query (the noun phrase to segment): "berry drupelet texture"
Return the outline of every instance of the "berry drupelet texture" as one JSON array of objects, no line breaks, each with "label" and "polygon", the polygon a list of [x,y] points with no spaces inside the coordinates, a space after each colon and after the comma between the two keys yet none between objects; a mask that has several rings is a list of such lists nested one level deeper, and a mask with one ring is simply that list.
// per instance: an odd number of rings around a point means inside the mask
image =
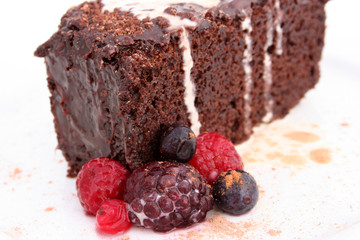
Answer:
[{"label": "berry drupelet texture", "polygon": [[196,152],[193,158],[189,163],[191,165],[195,167],[199,171],[201,175],[205,177],[208,183],[212,185],[220,173],[232,169],[243,169],[243,163],[234,146],[232,142],[219,133],[213,132],[206,132],[201,134],[197,138],[197,145]]},{"label": "berry drupelet texture", "polygon": [[210,187],[196,169],[189,165],[185,164],[163,161],[165,162],[152,162],[138,168],[133,171],[126,184],[124,196],[124,201],[128,203],[128,212],[130,221],[136,225],[152,229],[159,232],[166,232],[178,228],[183,228],[204,220],[208,211],[212,209],[213,205],[213,200]]},{"label": "berry drupelet texture", "polygon": [[122,199],[125,185],[130,172],[120,163],[108,158],[102,157],[93,159],[85,164],[80,171],[77,178],[76,183],[77,194],[81,204],[83,207],[86,213],[93,215],[97,212],[104,200],[111,199]]},{"label": "berry drupelet texture", "polygon": [[246,172],[242,170],[230,170],[223,173],[219,176],[214,184],[213,189],[213,194],[214,200],[216,204],[222,211],[235,215],[240,215],[249,212],[256,204],[258,200],[258,188],[255,179],[251,175]]}]

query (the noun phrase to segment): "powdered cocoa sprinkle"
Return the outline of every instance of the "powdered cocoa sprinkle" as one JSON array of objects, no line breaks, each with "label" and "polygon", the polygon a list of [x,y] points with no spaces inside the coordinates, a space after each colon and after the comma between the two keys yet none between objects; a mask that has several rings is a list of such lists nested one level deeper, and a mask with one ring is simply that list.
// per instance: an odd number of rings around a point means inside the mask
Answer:
[{"label": "powdered cocoa sprinkle", "polygon": [[282,233],[282,231],[278,230],[270,229],[268,232],[269,235],[272,236],[276,236]]},{"label": "powdered cocoa sprinkle", "polygon": [[249,230],[254,227],[253,223],[251,222],[246,222],[234,223],[221,216],[221,215],[216,213],[214,217],[209,219],[208,221],[208,225],[205,231],[205,233],[211,238],[222,239],[235,239],[233,238],[240,239]]},{"label": "powdered cocoa sprinkle", "polygon": [[8,235],[14,239],[18,239],[22,234],[22,231],[20,227],[15,227],[9,230],[10,231],[4,232],[4,233]]},{"label": "powdered cocoa sprinkle", "polygon": [[211,239],[223,239],[221,240],[229,239],[233,240],[236,239],[240,239],[244,240],[247,239],[245,235],[247,232],[252,231],[256,228],[256,224],[252,221],[235,223],[230,221],[225,218],[221,216],[221,214],[216,212],[213,217],[207,219],[206,224],[205,222],[205,227],[196,229],[188,232],[184,234],[177,234],[172,240],[188,240]]},{"label": "powdered cocoa sprinkle", "polygon": [[315,149],[310,152],[310,159],[315,162],[322,164],[325,164],[331,162],[332,159],[331,152],[329,149],[323,148],[318,148],[320,149]]},{"label": "powdered cocoa sprinkle", "polygon": [[243,184],[242,180],[241,182],[240,180],[242,175],[243,174],[235,170],[231,170],[230,173],[231,174],[226,175],[225,178],[226,189],[231,188],[234,183],[238,183]]},{"label": "powdered cocoa sprinkle", "polygon": [[16,178],[18,179],[21,177],[19,176],[22,172],[22,170],[18,168],[15,168],[13,172],[10,174],[9,173],[10,178],[14,178],[12,179]]},{"label": "powdered cocoa sprinkle", "polygon": [[320,138],[318,135],[311,133],[307,132],[303,132],[299,131],[300,132],[291,132],[287,134],[283,135],[287,138],[298,142],[305,143],[315,142],[321,139]]},{"label": "powdered cocoa sprinkle", "polygon": [[43,211],[48,212],[52,211],[56,208],[53,207],[49,207],[47,208]]}]

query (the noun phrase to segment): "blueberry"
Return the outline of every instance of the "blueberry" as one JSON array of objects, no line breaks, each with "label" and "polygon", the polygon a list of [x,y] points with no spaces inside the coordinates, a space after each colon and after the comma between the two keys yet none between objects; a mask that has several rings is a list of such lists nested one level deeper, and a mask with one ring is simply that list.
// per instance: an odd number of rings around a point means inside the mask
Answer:
[{"label": "blueberry", "polygon": [[218,208],[227,213],[235,215],[239,215],[244,214],[248,212],[254,207],[258,200],[258,188],[256,182],[252,176],[246,172],[242,170],[229,170],[219,175],[213,187],[213,193],[214,201],[218,207]]},{"label": "blueberry", "polygon": [[187,127],[179,125],[174,125],[169,128],[163,135],[161,139],[160,146],[160,151],[161,157],[165,160],[174,160],[178,162],[185,163],[191,160],[195,153],[196,149],[196,139],[195,135],[192,130]]}]

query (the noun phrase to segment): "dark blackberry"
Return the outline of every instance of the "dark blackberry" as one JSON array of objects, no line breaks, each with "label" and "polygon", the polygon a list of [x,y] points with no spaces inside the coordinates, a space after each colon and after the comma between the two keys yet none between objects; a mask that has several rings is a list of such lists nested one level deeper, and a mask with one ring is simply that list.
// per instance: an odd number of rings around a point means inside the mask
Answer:
[{"label": "dark blackberry", "polygon": [[160,151],[161,157],[165,160],[176,160],[174,161],[185,163],[191,160],[195,153],[196,149],[196,139],[195,135],[192,130],[184,126],[174,125],[169,128],[163,135],[161,139],[160,146]]},{"label": "dark blackberry", "polygon": [[258,188],[255,179],[250,175],[246,172],[242,170],[228,170],[227,172],[223,172],[217,179],[214,184],[213,189],[213,194],[214,200],[216,204],[219,208],[225,212],[235,215],[240,215],[248,212],[254,207],[258,200]]},{"label": "dark blackberry", "polygon": [[134,170],[128,179],[125,187],[124,200],[128,205],[128,212],[130,221],[136,225],[162,232],[166,232],[176,228],[186,227],[205,219],[207,212],[213,208],[213,200],[210,187],[196,169],[189,165],[185,164],[163,161],[165,162],[152,162]]}]

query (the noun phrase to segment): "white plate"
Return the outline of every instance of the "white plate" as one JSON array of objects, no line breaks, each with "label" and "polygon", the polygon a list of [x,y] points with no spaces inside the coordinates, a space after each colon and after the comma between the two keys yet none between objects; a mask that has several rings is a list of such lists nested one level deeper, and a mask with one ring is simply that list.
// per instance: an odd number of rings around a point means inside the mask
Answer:
[{"label": "white plate", "polygon": [[[255,209],[245,216],[231,217],[213,211],[206,222],[186,230],[165,234],[156,234],[151,231],[134,228],[124,235],[107,236],[95,231],[95,219],[84,215],[75,193],[74,179],[65,178],[66,165],[61,154],[55,150],[57,143],[50,111],[43,61],[32,56],[34,49],[54,32],[61,16],[68,7],[81,1],[39,1],[7,1],[2,4],[1,25],[1,48],[0,141],[0,239],[275,239],[356,239],[360,234],[360,157],[359,143],[360,123],[360,91],[359,31],[354,29],[358,22],[357,12],[360,6],[359,1],[331,1],[328,5],[328,26],[325,51],[323,55],[321,80],[316,89],[308,93],[305,99],[284,119],[258,129],[250,140],[238,148],[245,161],[246,169],[254,175],[260,187],[260,199]],[[331,160],[322,164],[312,161],[311,151],[315,160]]]}]

